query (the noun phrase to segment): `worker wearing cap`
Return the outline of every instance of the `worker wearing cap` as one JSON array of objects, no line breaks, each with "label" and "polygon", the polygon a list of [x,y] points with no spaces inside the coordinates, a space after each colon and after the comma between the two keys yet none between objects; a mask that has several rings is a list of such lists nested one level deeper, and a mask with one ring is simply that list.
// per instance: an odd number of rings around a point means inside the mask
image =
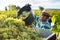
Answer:
[{"label": "worker wearing cap", "polygon": [[50,17],[49,13],[45,12],[42,12],[42,17],[41,18],[35,15],[36,23],[36,27],[44,29],[50,29],[51,28],[51,24],[52,23],[48,22],[49,17]]}]

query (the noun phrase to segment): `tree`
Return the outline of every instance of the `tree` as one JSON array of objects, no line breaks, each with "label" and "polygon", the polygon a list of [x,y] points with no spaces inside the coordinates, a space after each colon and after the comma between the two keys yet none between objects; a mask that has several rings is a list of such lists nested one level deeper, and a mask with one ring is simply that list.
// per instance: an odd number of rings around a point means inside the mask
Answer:
[{"label": "tree", "polygon": [[39,8],[42,12],[44,9],[43,7],[39,7]]},{"label": "tree", "polygon": [[7,11],[7,7],[5,7],[6,12]]},{"label": "tree", "polygon": [[16,9],[19,10],[20,8],[21,7],[17,6]]},{"label": "tree", "polygon": [[10,11],[16,10],[16,5],[10,5],[8,6]]}]

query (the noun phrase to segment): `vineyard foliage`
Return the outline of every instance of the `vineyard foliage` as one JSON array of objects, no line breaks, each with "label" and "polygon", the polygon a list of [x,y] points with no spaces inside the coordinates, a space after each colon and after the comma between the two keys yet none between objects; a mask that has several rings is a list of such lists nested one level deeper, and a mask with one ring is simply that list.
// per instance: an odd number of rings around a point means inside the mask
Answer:
[{"label": "vineyard foliage", "polygon": [[56,33],[60,33],[60,16],[56,15],[55,14],[52,18],[52,23],[54,23],[54,26],[52,26],[52,32]]}]

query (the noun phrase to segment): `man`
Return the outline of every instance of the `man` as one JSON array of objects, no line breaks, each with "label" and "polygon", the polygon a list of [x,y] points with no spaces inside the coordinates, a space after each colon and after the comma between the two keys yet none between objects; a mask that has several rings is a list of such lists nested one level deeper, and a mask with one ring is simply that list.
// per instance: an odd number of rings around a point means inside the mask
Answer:
[{"label": "man", "polygon": [[22,19],[25,23],[26,26],[28,26],[32,25],[33,21],[35,20],[31,11],[31,7],[30,6],[32,5],[29,4],[27,4],[21,8],[18,12],[18,13],[17,17]]},{"label": "man", "polygon": [[46,38],[52,34],[51,30],[50,32],[51,26],[51,22],[49,22],[50,18],[48,17],[50,17],[49,13],[45,12],[42,12],[42,17],[37,17],[39,16],[34,15],[34,17],[36,21],[36,25],[35,30],[36,28],[37,33],[39,33],[42,38]]},{"label": "man", "polygon": [[50,29],[51,27],[51,23],[48,21],[50,16],[49,13],[45,12],[42,12],[42,17],[40,18],[37,16],[35,16],[36,22],[36,27],[43,29]]}]

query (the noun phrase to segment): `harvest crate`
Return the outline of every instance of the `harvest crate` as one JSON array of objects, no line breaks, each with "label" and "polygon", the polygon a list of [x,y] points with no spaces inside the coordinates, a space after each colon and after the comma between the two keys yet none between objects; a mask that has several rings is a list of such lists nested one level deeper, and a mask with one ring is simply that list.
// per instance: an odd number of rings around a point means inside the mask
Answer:
[{"label": "harvest crate", "polygon": [[56,40],[56,34],[54,34],[49,30],[51,29],[40,29],[36,28],[36,31],[41,34],[39,35],[43,38],[45,38],[45,40]]}]

